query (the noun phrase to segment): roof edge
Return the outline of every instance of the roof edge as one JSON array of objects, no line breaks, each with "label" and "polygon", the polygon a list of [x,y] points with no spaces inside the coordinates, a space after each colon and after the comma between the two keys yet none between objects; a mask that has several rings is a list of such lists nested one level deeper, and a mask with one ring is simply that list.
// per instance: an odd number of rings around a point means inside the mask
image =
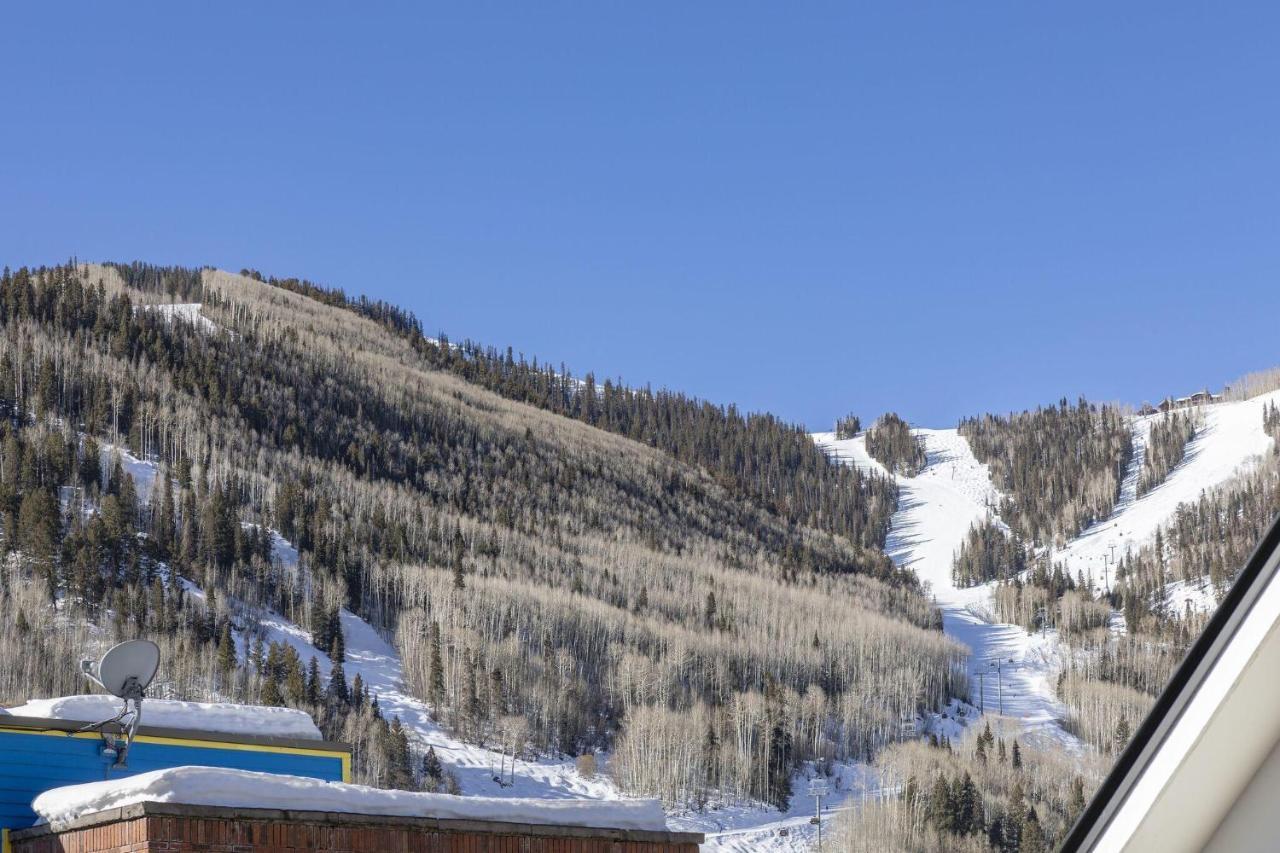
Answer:
[{"label": "roof edge", "polygon": [[[222,732],[198,729],[186,729],[141,725],[137,729],[137,736],[203,741],[211,743],[227,743],[306,750],[322,752],[351,752],[352,748],[348,743],[304,738],[296,738]],[[98,723],[94,721],[86,721],[7,715],[0,715],[0,729],[18,729],[36,732],[64,732],[70,734],[83,730],[94,731]],[[101,726],[103,730],[116,734],[124,733],[123,727],[110,722]]]},{"label": "roof edge", "polygon": [[193,805],[147,801],[94,813],[69,821],[10,831],[13,840],[27,840],[152,816],[204,819],[254,820],[275,822],[316,823],[338,826],[386,826],[460,833],[465,832],[531,836],[588,838],[624,841],[682,843],[701,844],[705,839],[703,833],[609,828],[566,824],[534,824],[486,820],[396,816],[355,813],[265,809]]}]

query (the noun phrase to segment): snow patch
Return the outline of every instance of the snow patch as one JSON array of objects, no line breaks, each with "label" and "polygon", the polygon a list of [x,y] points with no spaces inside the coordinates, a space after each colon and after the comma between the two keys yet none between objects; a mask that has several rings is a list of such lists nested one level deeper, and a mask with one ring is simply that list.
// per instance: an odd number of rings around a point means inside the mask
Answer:
[{"label": "snow patch", "polygon": [[46,823],[63,823],[93,813],[144,802],[171,803],[221,807],[336,812],[405,817],[498,821],[531,824],[666,831],[665,817],[659,803],[653,800],[621,800],[617,801],[501,799],[387,790],[300,777],[221,768],[186,766],[154,771],[120,779],[54,788],[37,796],[31,806]]},{"label": "snow patch", "polygon": [[156,463],[136,457],[125,447],[104,442],[99,445],[102,464],[102,483],[107,482],[114,460],[114,454],[119,453],[123,471],[132,477],[140,503],[150,502],[153,493],[159,467]]},{"label": "snow patch", "polygon": [[191,324],[201,331],[211,333],[217,332],[220,327],[202,313],[202,303],[175,303],[171,304],[150,304],[138,306],[139,309],[159,314],[170,322],[177,320]]}]

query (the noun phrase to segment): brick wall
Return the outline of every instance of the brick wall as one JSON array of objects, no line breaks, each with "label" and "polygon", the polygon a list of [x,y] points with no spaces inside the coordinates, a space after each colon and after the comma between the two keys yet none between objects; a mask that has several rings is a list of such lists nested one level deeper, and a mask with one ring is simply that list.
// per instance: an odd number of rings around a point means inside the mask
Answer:
[{"label": "brick wall", "polygon": [[338,853],[593,853],[696,853],[701,836],[690,834],[540,826],[494,822],[436,820],[427,818],[395,818],[328,813],[230,809],[146,803],[93,815],[62,827],[38,827],[11,834],[13,853],[134,853],[202,851],[206,853],[285,853],[292,851],[334,851]]}]

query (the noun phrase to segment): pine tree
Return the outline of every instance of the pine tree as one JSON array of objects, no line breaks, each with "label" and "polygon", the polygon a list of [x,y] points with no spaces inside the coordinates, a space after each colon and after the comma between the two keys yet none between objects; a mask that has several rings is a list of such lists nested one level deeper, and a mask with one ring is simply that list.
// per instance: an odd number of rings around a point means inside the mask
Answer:
[{"label": "pine tree", "polygon": [[1029,804],[1022,822],[1020,842],[1020,853],[1044,853],[1046,846],[1044,834],[1034,807]]},{"label": "pine tree", "polygon": [[333,630],[331,644],[329,650],[329,657],[334,663],[345,662],[345,637],[338,621],[336,630]]},{"label": "pine tree", "polygon": [[283,654],[284,690],[287,699],[294,706],[302,705],[306,700],[306,679],[299,655],[292,645],[286,647]]},{"label": "pine tree", "polygon": [[225,677],[235,668],[237,662],[236,649],[231,630],[230,622],[224,622],[218,644],[218,667]]},{"label": "pine tree", "polygon": [[452,559],[453,581],[454,588],[458,590],[464,589],[466,585],[464,576],[465,572],[464,557],[466,548],[465,541],[462,535],[460,527],[455,526],[452,547]]},{"label": "pine tree", "polygon": [[953,827],[954,806],[951,787],[940,772],[935,778],[929,798],[928,807],[928,821],[939,833],[950,833]]},{"label": "pine tree", "polygon": [[1114,736],[1114,751],[1117,753],[1121,752],[1127,745],[1131,737],[1130,729],[1127,717],[1122,715],[1117,724]]},{"label": "pine tree", "polygon": [[332,702],[342,705],[349,705],[350,698],[344,671],[341,661],[334,661],[327,690],[327,695]]},{"label": "pine tree", "polygon": [[985,828],[983,821],[981,799],[976,786],[967,770],[959,782],[956,809],[956,828],[960,834],[967,834],[973,832],[982,832]]},{"label": "pine tree", "polygon": [[315,706],[320,703],[321,695],[320,671],[316,656],[312,655],[309,661],[307,674],[306,693],[306,700],[309,705]]},{"label": "pine tree", "polygon": [[176,534],[176,507],[174,501],[171,481],[167,469],[160,471],[160,482],[161,490],[159,511],[155,514],[154,529],[154,536],[160,557],[166,560],[172,559],[175,550]]},{"label": "pine tree", "polygon": [[717,602],[713,591],[709,591],[707,595],[704,611],[704,627],[709,630],[715,627],[717,610]]},{"label": "pine tree", "polygon": [[422,775],[429,784],[430,790],[438,790],[439,785],[443,782],[443,768],[433,746],[429,746],[422,760]]},{"label": "pine tree", "polygon": [[438,622],[432,622],[430,629],[429,646],[428,693],[428,700],[432,708],[433,715],[438,716],[442,710],[445,698],[444,670],[442,660],[440,627]]},{"label": "pine tree", "polygon": [[280,690],[279,679],[279,652],[276,644],[272,643],[268,648],[267,661],[262,671],[261,704],[269,706],[283,706],[284,698]]},{"label": "pine tree", "polygon": [[1019,745],[1016,739],[1012,742],[1012,748],[1011,765],[1013,769],[1020,769],[1023,764]]}]

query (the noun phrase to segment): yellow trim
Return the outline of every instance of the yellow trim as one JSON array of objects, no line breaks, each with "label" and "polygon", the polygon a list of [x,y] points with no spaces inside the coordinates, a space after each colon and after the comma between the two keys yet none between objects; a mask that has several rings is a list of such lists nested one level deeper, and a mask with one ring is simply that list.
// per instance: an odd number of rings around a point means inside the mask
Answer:
[{"label": "yellow trim", "polygon": [[[203,748],[211,748],[337,758],[341,761],[342,782],[351,782],[351,756],[349,752],[258,744],[162,737],[139,734],[134,738],[135,742]],[[0,726],[0,731],[22,734],[33,734],[49,736],[98,739],[102,736],[96,732],[45,731],[13,727]],[[6,834],[3,853],[8,853]]]},{"label": "yellow trim", "polygon": [[9,837],[9,829],[2,829],[0,832],[0,849],[2,849],[3,853],[11,853],[12,850]]}]

